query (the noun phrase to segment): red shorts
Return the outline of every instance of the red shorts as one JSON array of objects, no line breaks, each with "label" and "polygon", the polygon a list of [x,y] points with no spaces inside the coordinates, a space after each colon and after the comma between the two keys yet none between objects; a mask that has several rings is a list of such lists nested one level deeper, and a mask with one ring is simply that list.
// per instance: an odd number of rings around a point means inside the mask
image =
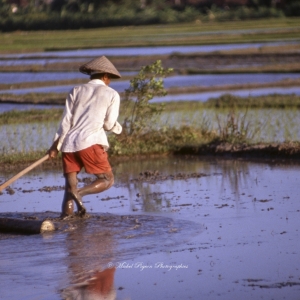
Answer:
[{"label": "red shorts", "polygon": [[79,172],[84,167],[86,172],[92,174],[97,174],[106,173],[111,171],[111,167],[108,161],[107,153],[102,146],[97,144],[76,152],[63,152],[62,155],[63,168],[64,174],[74,172]]}]

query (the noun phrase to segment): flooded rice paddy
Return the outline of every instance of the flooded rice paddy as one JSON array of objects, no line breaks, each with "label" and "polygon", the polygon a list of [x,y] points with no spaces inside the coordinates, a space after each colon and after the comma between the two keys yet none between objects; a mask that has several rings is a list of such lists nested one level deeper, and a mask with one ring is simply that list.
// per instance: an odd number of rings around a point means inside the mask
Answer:
[{"label": "flooded rice paddy", "polygon": [[[153,160],[134,160],[112,164],[116,178],[114,187],[98,195],[85,196],[84,201],[92,218],[79,221],[57,222],[58,231],[50,234],[30,235],[0,234],[0,240],[0,280],[1,299],[35,299],[106,299],[152,299],[298,299],[300,291],[299,221],[300,205],[298,199],[300,165],[281,162],[247,161],[195,157],[185,158],[173,157]],[[0,197],[1,216],[34,216],[41,219],[47,217],[55,218],[59,215],[64,180],[60,170],[47,171],[37,168],[11,185],[12,190],[5,191]],[[0,179],[4,181],[11,177],[12,173],[2,173]],[[88,176],[82,172],[79,177],[81,186]]]},{"label": "flooded rice paddy", "polygon": [[[201,92],[195,93],[181,94],[169,95],[165,97],[155,97],[150,101],[154,103],[177,101],[200,101],[204,102],[214,97],[220,97],[221,95],[228,94],[234,95],[242,97],[253,96],[261,96],[271,94],[282,94],[287,95],[291,94],[300,95],[300,89],[297,87],[269,87],[267,88],[256,88],[232,90],[223,90],[208,92]],[[47,87],[17,89],[1,90],[0,94],[10,94],[21,95],[31,93],[63,93],[67,94],[74,86],[74,85],[53,86]],[[110,85],[110,86],[116,90],[122,92],[129,87],[129,82],[116,82]]]},{"label": "flooded rice paddy", "polygon": [[299,41],[284,41],[280,42],[263,42],[257,43],[223,44],[201,45],[177,46],[131,47],[102,48],[94,49],[84,49],[61,51],[52,51],[29,53],[0,55],[0,67],[1,65],[1,60],[5,61],[11,59],[17,60],[20,59],[25,61],[25,65],[27,59],[35,59],[34,64],[39,63],[45,64],[45,58],[53,60],[55,57],[59,63],[58,58],[66,60],[71,58],[90,57],[103,56],[101,55],[112,56],[133,56],[137,55],[141,56],[154,55],[167,55],[175,53],[195,53],[232,50],[252,48],[254,49],[258,48],[283,45],[292,45],[299,44]]},{"label": "flooded rice paddy", "polygon": [[[101,194],[84,197],[84,202],[90,215],[89,219],[58,220],[65,182],[60,169],[46,170],[39,167],[22,177],[0,194],[0,217],[38,219],[51,218],[58,229],[52,233],[34,235],[0,234],[0,299],[20,300],[93,299],[143,300],[162,299],[190,299],[221,300],[250,299],[298,300],[300,292],[300,247],[299,230],[300,226],[299,181],[300,164],[296,162],[270,161],[247,161],[219,158],[197,157],[171,157],[148,160],[132,159],[126,162],[113,162],[115,185]],[[190,47],[164,47],[113,49],[94,49],[0,56],[0,65],[44,64],[59,62],[80,61],[90,56],[107,55],[146,55],[201,52],[274,46],[275,42],[232,45],[213,45]],[[175,76],[165,80],[166,87],[199,85],[216,87],[215,91],[196,94],[173,95],[153,101],[172,101],[187,100],[204,101],[222,94],[217,87],[222,85],[272,82],[289,78],[299,78],[298,74],[241,74],[237,75],[209,75]],[[247,118],[253,128],[259,128],[256,136],[257,142],[300,140],[299,122],[300,118],[298,110],[259,109],[247,111]],[[44,124],[28,124],[1,126],[1,152],[24,151],[49,148],[57,125],[56,121]],[[157,126],[185,124],[204,126],[217,130],[216,111],[207,109],[195,112],[164,114]],[[82,78],[80,73],[21,73],[0,73],[0,83],[31,82]],[[298,87],[233,91],[238,95],[257,95],[274,93],[299,94]],[[9,93],[48,92],[52,91],[66,93],[72,86],[48,87],[1,91]],[[0,112],[13,109],[46,108],[41,105],[0,104]],[[0,173],[0,185],[21,170],[11,172]],[[121,81],[112,87],[120,91],[128,87],[128,81]],[[82,172],[79,176],[79,186],[91,178]],[[227,118],[228,110],[218,111],[221,121]]]},{"label": "flooded rice paddy", "polygon": [[[188,88],[192,87],[201,88],[208,88],[212,91],[208,91],[170,95],[163,98],[154,98],[152,102],[187,101],[206,101],[212,97],[218,97],[226,93],[243,97],[252,96],[258,96],[272,94],[294,94],[299,95],[300,92],[298,86],[282,87],[282,83],[289,80],[299,79],[299,73],[276,73],[259,74],[224,74],[192,75],[170,76],[164,80],[164,85],[167,89],[172,88]],[[74,65],[98,55],[121,56],[132,56],[139,57],[145,55],[163,55],[197,53],[218,53],[215,51],[224,51],[240,49],[261,49],[265,47],[290,46],[299,44],[299,41],[281,41],[282,42],[207,45],[176,46],[156,47],[138,47],[91,49],[84,49],[65,51],[49,51],[38,53],[28,53],[4,55],[0,55],[0,65],[10,66],[19,65],[50,65],[54,63],[74,62]],[[53,81],[79,79],[85,80],[85,76],[78,72],[2,72],[0,75],[0,82],[4,84],[11,84],[11,87],[0,91],[0,93],[13,94],[21,95],[31,93],[68,93],[73,86],[72,84],[66,85],[60,85],[56,82],[53,86],[41,86],[41,81]],[[122,92],[129,87],[129,78],[128,80],[112,81],[111,86],[119,92]],[[268,88],[262,87],[253,88],[249,89],[235,88],[228,90],[228,86],[240,85],[248,85],[250,84],[273,84],[273,86]],[[14,89],[13,84],[24,82],[38,82],[37,87]],[[233,59],[233,62],[225,64],[227,68],[239,68],[243,67],[243,62],[239,61],[238,64]],[[125,69],[122,73],[125,76],[132,76],[136,73]],[[249,66],[255,67],[256,61],[248,62]],[[210,62],[217,65],[217,69],[221,69],[222,65],[218,66],[218,61]],[[263,61],[262,66],[267,61]],[[225,90],[222,88],[227,86]],[[277,86],[274,85],[278,82]]]},{"label": "flooded rice paddy", "polygon": [[[177,101],[200,101],[205,102],[211,98],[223,96],[225,93],[241,97],[258,96],[273,94],[283,94],[287,95],[291,94],[300,95],[300,90],[298,86],[286,87],[280,87],[280,82],[297,79],[300,79],[300,74],[296,73],[270,73],[266,74],[221,74],[199,75],[190,75],[172,76],[164,79],[164,85],[166,89],[175,88],[200,87],[213,89],[212,91],[188,93],[171,94],[164,97],[154,97],[152,101],[154,103]],[[0,73],[0,83],[11,83],[11,84],[23,82],[32,82],[74,79],[82,78],[83,82],[86,82],[86,76],[78,72],[55,72],[31,73],[29,72],[14,73]],[[66,94],[73,88],[74,84],[67,85],[59,85],[30,88],[24,88],[1,90],[0,94],[10,94],[21,95],[31,93],[62,93]],[[222,89],[222,87],[238,85],[257,84],[265,84],[278,82],[278,87],[262,87],[243,89],[233,89],[235,90]],[[110,86],[119,92],[124,92],[130,85],[129,78],[128,80],[112,81]],[[4,110],[4,106],[0,105],[0,112]]]}]

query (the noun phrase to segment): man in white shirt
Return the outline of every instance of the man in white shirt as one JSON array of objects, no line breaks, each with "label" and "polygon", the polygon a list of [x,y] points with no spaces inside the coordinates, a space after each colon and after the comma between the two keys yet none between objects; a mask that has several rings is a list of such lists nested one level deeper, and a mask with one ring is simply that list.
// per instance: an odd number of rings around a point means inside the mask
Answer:
[{"label": "man in white shirt", "polygon": [[[62,206],[62,218],[73,215],[73,201],[75,201],[79,216],[85,215],[86,210],[82,202],[82,197],[88,194],[94,194],[99,193],[111,187],[114,182],[114,178],[111,167],[107,158],[107,150],[109,146],[105,131],[111,131],[118,134],[122,131],[122,127],[117,121],[119,113],[120,97],[118,93],[109,86],[111,78],[121,78],[121,76],[112,63],[104,56],[103,56],[90,61],[79,68],[80,72],[90,75],[91,80],[87,83],[82,85],[76,86],[71,90],[67,98],[63,115],[59,128],[54,138],[54,142],[48,152],[51,159],[56,157],[60,150],[62,153],[63,169],[65,178],[65,191]],[[87,173],[94,174],[97,178],[94,182],[81,188],[77,189],[77,175],[83,167]]]}]

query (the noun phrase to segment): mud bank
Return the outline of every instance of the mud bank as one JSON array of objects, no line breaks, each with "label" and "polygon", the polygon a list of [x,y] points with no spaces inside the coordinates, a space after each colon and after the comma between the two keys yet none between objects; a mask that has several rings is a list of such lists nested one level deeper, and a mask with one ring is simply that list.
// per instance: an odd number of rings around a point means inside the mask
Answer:
[{"label": "mud bank", "polygon": [[184,147],[173,153],[179,155],[213,155],[217,157],[222,157],[227,156],[227,157],[251,159],[252,158],[258,158],[268,160],[270,159],[275,160],[280,160],[284,159],[291,160],[300,160],[300,142],[289,142],[287,143],[258,144],[253,145],[241,144],[232,144],[228,143],[216,144],[211,144],[197,147],[189,146]]}]

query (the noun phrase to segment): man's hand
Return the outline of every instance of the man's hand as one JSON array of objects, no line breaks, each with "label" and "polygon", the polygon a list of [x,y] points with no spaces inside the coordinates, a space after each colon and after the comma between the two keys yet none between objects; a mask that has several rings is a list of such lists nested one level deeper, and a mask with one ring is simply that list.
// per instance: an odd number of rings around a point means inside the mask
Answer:
[{"label": "man's hand", "polygon": [[58,150],[56,149],[51,149],[51,147],[48,151],[49,157],[51,159],[56,158],[58,154]]},{"label": "man's hand", "polygon": [[59,151],[57,150],[58,140],[59,142],[58,138],[52,145],[48,151],[46,152],[49,154],[49,158],[52,159],[57,157]]}]

